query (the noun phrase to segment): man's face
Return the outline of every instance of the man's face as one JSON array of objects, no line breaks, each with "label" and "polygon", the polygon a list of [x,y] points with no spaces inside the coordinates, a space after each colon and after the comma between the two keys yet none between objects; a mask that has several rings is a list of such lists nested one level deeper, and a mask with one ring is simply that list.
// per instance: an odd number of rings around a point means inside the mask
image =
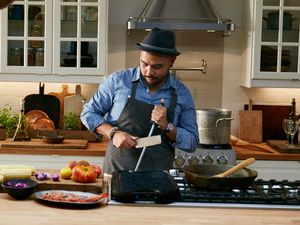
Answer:
[{"label": "man's face", "polygon": [[160,86],[167,78],[167,76],[169,69],[173,64],[176,58],[177,57],[171,57],[162,55],[154,54],[149,52],[143,51],[141,51],[140,56],[140,66],[142,75],[146,81],[149,87],[153,87]]}]

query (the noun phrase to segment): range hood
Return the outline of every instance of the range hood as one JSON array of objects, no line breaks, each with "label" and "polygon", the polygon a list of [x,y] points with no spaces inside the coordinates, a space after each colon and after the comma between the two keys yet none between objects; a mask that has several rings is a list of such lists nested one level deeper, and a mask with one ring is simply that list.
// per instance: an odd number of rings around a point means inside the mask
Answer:
[{"label": "range hood", "polygon": [[225,35],[229,35],[234,29],[234,25],[230,19],[222,19],[218,14],[213,6],[209,0],[149,0],[141,13],[139,17],[129,17],[127,24],[128,30],[139,29],[143,29],[147,30],[156,27],[163,29],[170,30],[183,30],[206,31],[210,32],[223,31]]}]

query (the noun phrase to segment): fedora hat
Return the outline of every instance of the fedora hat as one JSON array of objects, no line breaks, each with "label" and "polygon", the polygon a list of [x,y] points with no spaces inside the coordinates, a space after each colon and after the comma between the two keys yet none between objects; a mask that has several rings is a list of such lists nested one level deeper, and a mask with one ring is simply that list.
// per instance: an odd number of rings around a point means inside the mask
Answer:
[{"label": "fedora hat", "polygon": [[162,30],[158,28],[153,28],[145,37],[141,43],[137,43],[136,45],[138,49],[149,52],[166,55],[171,56],[177,56],[181,53],[177,51],[175,47],[175,36],[173,32],[171,31]]}]

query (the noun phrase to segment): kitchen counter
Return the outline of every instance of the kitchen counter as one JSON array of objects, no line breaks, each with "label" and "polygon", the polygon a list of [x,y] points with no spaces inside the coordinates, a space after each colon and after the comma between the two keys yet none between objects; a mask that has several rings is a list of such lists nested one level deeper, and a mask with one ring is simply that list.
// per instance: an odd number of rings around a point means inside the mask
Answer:
[{"label": "kitchen counter", "polygon": [[65,209],[46,206],[32,199],[19,201],[13,199],[5,193],[0,193],[0,217],[1,225],[18,225],[22,224],[41,225],[53,224],[58,225],[71,225],[78,224],[97,225],[101,224],[110,225],[132,225],[136,224],[153,225],[180,225],[217,224],[228,225],[244,223],[245,224],[285,224],[300,225],[300,217],[299,210],[281,210],[259,209],[238,209],[210,208],[194,208],[172,207],[158,205],[153,207],[143,206],[128,206],[104,205],[97,208],[81,210],[77,209]]},{"label": "kitchen counter", "polygon": [[246,159],[252,157],[253,157],[257,160],[288,160],[286,161],[293,160],[300,160],[300,154],[298,154],[282,153],[274,149],[268,145],[264,143],[260,143],[262,144],[256,144],[256,146],[258,146],[262,148],[261,150],[257,149],[247,146],[232,146],[235,151],[236,151],[237,155],[237,159],[241,159],[239,160]]},{"label": "kitchen counter", "polygon": [[[106,148],[108,141],[107,139],[103,139],[103,141],[99,142],[89,142],[87,148],[83,149],[42,149],[20,148],[6,148],[0,147],[0,154],[22,154],[45,155],[49,155],[82,156],[104,156],[105,154]],[[261,147],[265,150],[257,150],[257,149],[245,146],[232,146],[234,150],[236,150],[237,155],[237,159],[241,160],[246,158],[253,157],[258,160],[300,160],[300,154],[295,154],[281,153],[266,144],[262,143],[256,145]]]}]

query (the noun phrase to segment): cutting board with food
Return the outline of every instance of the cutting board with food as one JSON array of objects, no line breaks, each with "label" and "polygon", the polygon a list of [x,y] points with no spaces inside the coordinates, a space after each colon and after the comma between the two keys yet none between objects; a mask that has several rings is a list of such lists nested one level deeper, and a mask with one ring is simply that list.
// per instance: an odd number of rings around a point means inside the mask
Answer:
[{"label": "cutting board with food", "polygon": [[66,139],[61,143],[55,144],[42,142],[44,141],[40,139],[33,139],[30,141],[26,141],[28,142],[23,141],[17,142],[19,141],[14,141],[11,139],[7,139],[5,140],[0,142],[0,147],[3,148],[28,148],[37,149],[35,148],[44,149],[83,149],[87,148],[88,144],[88,140],[70,139]]},{"label": "cutting board with food", "polygon": [[[61,190],[78,191],[82,191],[96,193],[100,193],[102,189],[103,180],[101,174],[102,174],[102,170],[101,166],[97,165],[90,165],[87,161],[72,161],[66,164],[66,166],[60,169],[38,169],[33,166],[29,165],[14,164],[4,164],[0,165],[0,182],[7,181],[11,179],[31,179],[38,183],[37,190]],[[86,168],[89,170],[88,172],[81,168]],[[78,168],[72,170],[76,165]],[[75,162],[77,164],[75,165],[70,164]],[[87,173],[89,177],[87,179]],[[71,168],[70,166],[74,166]]]},{"label": "cutting board with food", "polygon": [[249,100],[249,106],[248,110],[239,111],[238,118],[238,132],[239,138],[248,142],[252,142],[257,143],[262,142],[262,130],[263,122],[262,124],[263,112],[260,110],[253,110],[252,107],[252,100]]},{"label": "cutting board with food", "polygon": [[79,116],[82,110],[83,103],[84,99],[84,97],[81,93],[81,87],[80,85],[76,85],[75,90],[75,95],[66,96],[64,99],[64,115],[66,115],[70,113],[72,113]]},{"label": "cutting board with food", "polygon": [[74,93],[69,93],[68,90],[68,86],[67,84],[63,84],[62,87],[62,92],[59,93],[55,92],[50,92],[47,94],[55,96],[59,99],[60,105],[60,116],[59,125],[61,129],[63,126],[63,121],[62,121],[64,113],[64,98],[67,96],[74,95]]}]

